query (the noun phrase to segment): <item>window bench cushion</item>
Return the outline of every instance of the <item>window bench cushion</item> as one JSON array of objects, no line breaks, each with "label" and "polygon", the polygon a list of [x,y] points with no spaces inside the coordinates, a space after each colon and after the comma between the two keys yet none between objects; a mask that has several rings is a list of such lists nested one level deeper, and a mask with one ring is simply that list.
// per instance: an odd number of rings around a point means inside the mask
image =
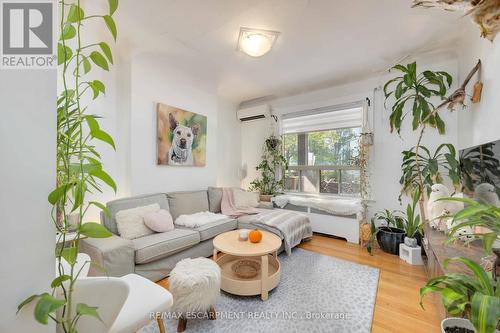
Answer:
[{"label": "window bench cushion", "polygon": [[182,229],[175,229],[168,232],[154,234],[135,239],[132,240],[135,253],[135,260],[136,264],[142,264],[147,263],[164,258],[178,252],[190,247],[200,242],[200,235],[197,231]]}]

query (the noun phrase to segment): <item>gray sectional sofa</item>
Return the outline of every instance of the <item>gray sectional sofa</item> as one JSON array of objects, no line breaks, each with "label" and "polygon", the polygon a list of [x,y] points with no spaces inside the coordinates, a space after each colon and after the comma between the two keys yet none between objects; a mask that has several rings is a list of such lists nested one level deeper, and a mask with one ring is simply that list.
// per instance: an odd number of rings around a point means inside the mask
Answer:
[{"label": "gray sectional sofa", "polygon": [[[100,239],[88,238],[81,241],[81,251],[89,254],[93,261],[99,264],[105,270],[92,266],[89,275],[98,275],[121,276],[131,273],[139,274],[153,281],[157,281],[167,277],[177,262],[185,258],[208,257],[213,253],[212,239],[219,234],[239,228],[252,228],[251,224],[242,217],[238,220],[230,218],[210,223],[197,228],[189,228],[176,227],[173,231],[162,233],[157,233],[131,240],[121,238],[118,233],[115,216],[118,211],[157,203],[163,209],[169,210],[174,220],[180,215],[206,211],[221,213],[222,188],[209,188],[208,190],[153,194],[120,199],[106,203],[112,217],[101,214],[101,221],[108,230],[113,233],[113,237]],[[269,230],[280,236],[275,230]]]}]

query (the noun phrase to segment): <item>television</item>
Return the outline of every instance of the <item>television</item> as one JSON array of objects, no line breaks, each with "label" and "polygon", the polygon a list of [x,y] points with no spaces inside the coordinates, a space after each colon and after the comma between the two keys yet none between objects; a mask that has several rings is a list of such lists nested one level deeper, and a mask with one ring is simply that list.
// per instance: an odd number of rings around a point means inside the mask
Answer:
[{"label": "television", "polygon": [[500,207],[500,140],[465,149],[460,151],[460,163],[462,192],[467,196],[481,202],[491,204]]}]

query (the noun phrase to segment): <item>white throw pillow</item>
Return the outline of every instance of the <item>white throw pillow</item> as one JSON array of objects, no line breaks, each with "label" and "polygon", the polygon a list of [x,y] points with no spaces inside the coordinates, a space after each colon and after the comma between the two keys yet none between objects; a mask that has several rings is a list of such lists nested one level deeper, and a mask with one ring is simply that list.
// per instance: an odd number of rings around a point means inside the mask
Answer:
[{"label": "white throw pillow", "polygon": [[155,233],[144,224],[143,217],[147,214],[152,212],[156,212],[160,210],[159,204],[153,204],[146,206],[142,206],[130,209],[118,211],[116,214],[117,229],[121,237],[127,239],[134,239]]},{"label": "white throw pillow", "polygon": [[161,209],[159,211],[147,213],[143,218],[145,225],[150,229],[154,231],[159,233],[166,232],[173,230],[174,226],[173,219],[170,213],[167,210]]},{"label": "white throw pillow", "polygon": [[236,208],[246,208],[251,207],[256,208],[259,204],[259,194],[255,192],[248,192],[244,190],[238,188],[234,188],[233,191],[234,204]]}]

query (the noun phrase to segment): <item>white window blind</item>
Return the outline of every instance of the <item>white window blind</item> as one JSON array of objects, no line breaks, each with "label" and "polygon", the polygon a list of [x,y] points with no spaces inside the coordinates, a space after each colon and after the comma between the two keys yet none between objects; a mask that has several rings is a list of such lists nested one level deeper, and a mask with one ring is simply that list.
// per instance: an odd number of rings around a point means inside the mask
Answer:
[{"label": "white window blind", "polygon": [[363,113],[364,109],[362,103],[350,103],[352,104],[325,107],[286,114],[282,116],[281,125],[283,135],[284,134],[295,133],[304,133],[306,132],[328,130],[342,128],[363,127]]}]

